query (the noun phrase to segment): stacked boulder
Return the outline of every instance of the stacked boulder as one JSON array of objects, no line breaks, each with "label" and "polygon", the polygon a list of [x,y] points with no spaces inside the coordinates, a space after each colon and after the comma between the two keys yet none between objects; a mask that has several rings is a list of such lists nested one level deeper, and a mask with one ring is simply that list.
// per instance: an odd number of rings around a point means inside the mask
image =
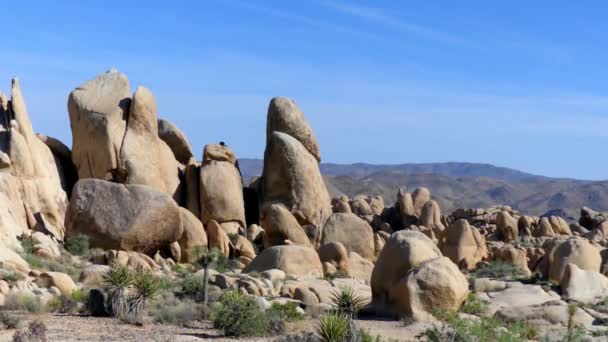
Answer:
[{"label": "stacked boulder", "polygon": [[14,78],[12,82],[11,99],[0,93],[0,209],[0,245],[16,250],[22,249],[16,238],[24,234],[29,235],[30,230],[38,231],[51,236],[58,241],[62,241],[65,235],[64,220],[67,204],[67,196],[62,184],[68,183],[60,175],[55,155],[43,140],[35,134],[27,110],[18,79]]},{"label": "stacked boulder", "polygon": [[371,278],[372,304],[378,311],[395,315],[410,317],[417,321],[434,321],[433,312],[440,309],[453,310],[458,310],[467,297],[468,291],[468,281],[458,268],[449,258],[442,256],[441,252],[427,236],[419,232],[403,230],[394,233],[386,243],[374,267]]},{"label": "stacked boulder", "polygon": [[[308,245],[314,248],[318,247],[323,226],[332,213],[330,198],[319,169],[320,153],[316,139],[303,114],[292,100],[282,97],[272,99],[268,108],[266,145],[263,175],[259,181],[260,207],[260,222],[265,231],[265,245],[295,244]],[[278,226],[272,221],[278,217],[289,225]]]}]

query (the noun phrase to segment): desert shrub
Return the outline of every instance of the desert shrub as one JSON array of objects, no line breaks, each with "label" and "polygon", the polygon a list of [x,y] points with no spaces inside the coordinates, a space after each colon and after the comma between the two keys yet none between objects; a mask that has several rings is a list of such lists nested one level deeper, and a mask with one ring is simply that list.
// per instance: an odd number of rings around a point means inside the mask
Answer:
[{"label": "desert shrub", "polygon": [[196,275],[189,275],[182,280],[181,284],[181,288],[179,292],[180,295],[190,298],[198,302],[204,302],[204,286],[205,286],[203,277]]},{"label": "desert shrub", "polygon": [[526,323],[519,322],[513,323],[505,323],[495,318],[482,317],[476,320],[466,319],[461,319],[457,312],[447,311],[442,311],[435,314],[442,322],[441,326],[436,325],[431,328],[425,330],[418,338],[424,337],[428,342],[437,342],[452,341],[456,342],[483,341],[495,341],[506,342],[524,341],[537,338],[537,331],[533,326]]},{"label": "desert shrub", "polygon": [[123,317],[127,315],[129,311],[129,305],[128,301],[129,297],[129,288],[133,282],[134,276],[133,272],[125,266],[114,264],[103,276],[103,280],[107,287],[107,299],[106,306],[111,313],[116,317]]},{"label": "desert shrub", "polygon": [[520,279],[525,277],[523,271],[512,263],[500,260],[493,260],[486,267],[481,267],[470,273],[471,276],[475,278],[486,278],[509,279]]},{"label": "desert shrub", "polygon": [[294,302],[287,302],[283,303],[273,302],[271,306],[267,311],[267,313],[271,314],[275,312],[283,316],[285,321],[292,322],[298,321],[303,319],[304,315],[298,310],[299,306]]},{"label": "desert shrub", "polygon": [[235,291],[226,291],[212,314],[212,318],[215,328],[222,330],[226,336],[262,336],[266,334],[268,326],[267,316],[259,310],[254,298]]},{"label": "desert shrub", "polygon": [[17,281],[22,280],[25,278],[23,274],[18,272],[12,271],[4,271],[0,272],[0,279],[5,281],[9,283],[13,283]]},{"label": "desert shrub", "polygon": [[29,237],[24,237],[20,240],[23,251],[23,253],[27,254],[31,254],[33,252],[34,246],[35,245],[33,240]]},{"label": "desert shrub", "polygon": [[6,329],[13,329],[20,328],[21,326],[21,319],[20,317],[16,315],[10,314],[8,312],[0,311],[0,324],[2,324],[3,328]]},{"label": "desert shrub", "polygon": [[349,329],[350,321],[350,317],[343,313],[333,313],[320,317],[319,321],[315,327],[316,333],[320,339],[324,342],[339,342],[344,341],[346,337]]},{"label": "desert shrub", "polygon": [[332,303],[336,311],[340,313],[344,314],[351,318],[356,316],[359,311],[365,306],[366,302],[364,298],[357,294],[355,290],[350,287],[344,287],[337,291],[332,294]]},{"label": "desert shrub", "polygon": [[74,313],[79,312],[86,308],[86,304],[88,300],[89,291],[85,289],[76,289],[69,295],[61,295],[52,299],[47,303],[47,307],[49,311],[53,312],[64,313]]},{"label": "desert shrub", "polygon": [[486,311],[488,306],[488,302],[478,298],[476,294],[470,291],[465,302],[461,308],[461,311],[468,314],[478,315],[482,314]]},{"label": "desert shrub", "polygon": [[171,324],[184,326],[193,321],[200,320],[205,318],[206,311],[202,304],[197,303],[188,298],[182,299],[176,298],[172,293],[168,293],[156,300],[152,301],[148,310],[148,315],[151,316],[154,321],[163,324]]},{"label": "desert shrub", "polygon": [[78,280],[81,272],[81,266],[73,263],[70,257],[66,256],[63,256],[56,260],[45,259],[33,254],[25,254],[21,256],[33,269],[37,269],[46,271],[59,272],[67,274],[74,280]]},{"label": "desert shrub", "polygon": [[65,250],[74,255],[84,255],[89,252],[89,246],[90,248],[89,240],[89,236],[82,234],[77,234],[72,236],[71,236],[66,239],[64,245]]},{"label": "desert shrub", "polygon": [[350,275],[347,273],[341,270],[337,270],[335,273],[331,274],[327,274],[323,276],[323,279],[326,280],[330,281],[331,280],[341,278],[350,278]]},{"label": "desert shrub", "polygon": [[47,327],[42,321],[36,320],[30,323],[27,330],[18,330],[14,335],[12,341],[15,342],[48,342],[46,334],[47,332]]},{"label": "desert shrub", "polygon": [[42,306],[40,300],[37,296],[29,294],[22,293],[20,294],[9,294],[5,299],[5,308],[9,310],[26,311],[32,313],[38,313],[42,311]]},{"label": "desert shrub", "polygon": [[135,317],[139,317],[142,311],[147,307],[148,301],[153,299],[160,295],[166,287],[166,282],[161,278],[155,275],[150,270],[136,272],[134,279],[133,280],[134,295],[129,300],[129,312]]}]

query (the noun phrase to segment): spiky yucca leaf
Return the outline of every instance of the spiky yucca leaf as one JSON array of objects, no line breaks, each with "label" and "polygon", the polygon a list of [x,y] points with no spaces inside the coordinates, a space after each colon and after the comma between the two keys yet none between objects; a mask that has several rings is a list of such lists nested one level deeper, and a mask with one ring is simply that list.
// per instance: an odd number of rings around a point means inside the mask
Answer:
[{"label": "spiky yucca leaf", "polygon": [[319,318],[319,321],[315,328],[316,333],[320,339],[324,342],[340,342],[344,340],[347,334],[349,328],[350,320],[346,314],[342,313],[333,313],[331,314],[325,315]]}]

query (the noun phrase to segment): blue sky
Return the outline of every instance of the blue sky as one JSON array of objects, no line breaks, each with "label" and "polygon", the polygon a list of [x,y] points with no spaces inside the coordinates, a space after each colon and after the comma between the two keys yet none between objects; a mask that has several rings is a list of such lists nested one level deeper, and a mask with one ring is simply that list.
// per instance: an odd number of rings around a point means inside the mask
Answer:
[{"label": "blue sky", "polygon": [[564,1],[365,1],[344,0],[278,1],[208,0],[200,1],[68,1],[13,1],[3,5],[3,31],[0,61],[0,90],[9,91],[11,76],[19,75],[35,130],[71,143],[66,97],[73,88],[112,66],[128,74],[133,91],[137,85],[146,85],[155,95],[161,116],[172,121],[186,133],[199,159],[205,143],[226,141],[240,157],[262,157],[264,148],[266,107],[271,97],[280,95],[293,97],[307,116],[319,140],[324,161],[386,163],[461,161],[490,163],[544,175],[590,179],[608,179],[608,47],[606,43],[608,3],[600,1],[576,2]]}]

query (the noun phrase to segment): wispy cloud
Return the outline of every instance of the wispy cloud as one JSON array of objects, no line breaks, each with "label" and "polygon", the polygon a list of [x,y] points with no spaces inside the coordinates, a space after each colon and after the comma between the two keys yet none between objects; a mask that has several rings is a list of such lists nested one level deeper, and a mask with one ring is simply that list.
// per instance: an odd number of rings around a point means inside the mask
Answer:
[{"label": "wispy cloud", "polygon": [[381,9],[354,5],[350,3],[328,0],[324,0],[320,3],[326,7],[342,13],[356,17],[365,20],[379,24],[391,29],[412,34],[435,41],[456,45],[471,45],[471,42],[458,36],[415,23],[408,22],[400,18],[390,15]]}]

